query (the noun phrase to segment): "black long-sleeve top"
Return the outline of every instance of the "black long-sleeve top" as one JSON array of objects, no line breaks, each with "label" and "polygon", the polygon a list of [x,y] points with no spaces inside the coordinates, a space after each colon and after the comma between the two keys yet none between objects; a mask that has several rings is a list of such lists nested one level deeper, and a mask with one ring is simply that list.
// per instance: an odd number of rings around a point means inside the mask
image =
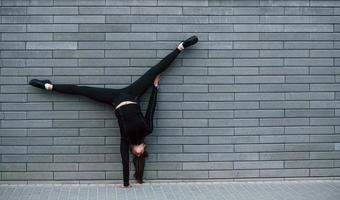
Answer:
[{"label": "black long-sleeve top", "polygon": [[122,160],[123,168],[123,172],[124,186],[129,186],[129,145],[132,144],[136,145],[144,142],[144,138],[148,135],[153,131],[153,118],[157,100],[157,96],[158,88],[153,86],[145,116],[142,114],[139,103],[135,104],[128,104],[121,107],[115,110],[119,125],[120,129],[121,135],[120,151]]}]

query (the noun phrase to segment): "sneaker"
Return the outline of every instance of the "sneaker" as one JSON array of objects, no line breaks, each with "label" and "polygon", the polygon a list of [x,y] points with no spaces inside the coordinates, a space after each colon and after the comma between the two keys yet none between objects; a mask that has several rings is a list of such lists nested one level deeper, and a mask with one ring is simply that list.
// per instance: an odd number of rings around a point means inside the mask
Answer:
[{"label": "sneaker", "polygon": [[48,80],[43,80],[34,79],[30,80],[29,84],[33,86],[38,88],[45,89],[45,84],[47,83],[51,84],[52,83]]},{"label": "sneaker", "polygon": [[184,41],[183,42],[183,47],[185,48],[190,46],[193,45],[198,42],[198,40],[197,36],[191,36],[191,37],[187,39]]}]

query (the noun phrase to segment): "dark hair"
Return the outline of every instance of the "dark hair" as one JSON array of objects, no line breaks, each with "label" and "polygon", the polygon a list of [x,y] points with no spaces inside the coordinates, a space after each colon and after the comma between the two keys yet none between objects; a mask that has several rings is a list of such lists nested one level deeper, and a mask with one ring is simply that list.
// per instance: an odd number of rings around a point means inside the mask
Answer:
[{"label": "dark hair", "polygon": [[149,157],[148,156],[148,152],[145,150],[144,149],[144,153],[139,156],[139,157],[135,155],[133,157],[133,161],[135,168],[135,172],[134,176],[137,182],[139,183],[143,183],[143,178],[145,163],[145,158]]}]

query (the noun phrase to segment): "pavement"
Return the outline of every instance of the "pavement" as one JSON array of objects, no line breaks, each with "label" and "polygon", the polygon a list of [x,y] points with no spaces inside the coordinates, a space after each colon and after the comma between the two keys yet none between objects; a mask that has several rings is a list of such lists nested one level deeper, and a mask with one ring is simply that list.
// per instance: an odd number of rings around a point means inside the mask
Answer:
[{"label": "pavement", "polygon": [[185,182],[145,183],[141,185],[133,184],[131,188],[119,188],[117,184],[0,184],[0,199],[3,200],[93,200],[130,200],[143,199],[150,200],[154,199],[161,200],[192,200],[263,200],[340,200],[340,180],[299,180],[297,181],[272,181],[226,182]]}]

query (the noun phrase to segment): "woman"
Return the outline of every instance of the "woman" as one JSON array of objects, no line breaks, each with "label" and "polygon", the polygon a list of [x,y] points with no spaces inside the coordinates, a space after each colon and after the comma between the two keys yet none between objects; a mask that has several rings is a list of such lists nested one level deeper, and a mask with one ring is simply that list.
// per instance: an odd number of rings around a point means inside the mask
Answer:
[{"label": "woman", "polygon": [[[124,187],[129,187],[129,147],[134,157],[133,162],[137,171],[134,175],[138,183],[142,183],[145,160],[148,154],[145,150],[144,138],[152,132],[153,128],[153,115],[155,110],[158,87],[160,76],[159,74],[169,67],[182,50],[198,42],[198,38],[196,36],[192,36],[179,44],[175,50],[174,50],[164,58],[156,65],[151,68],[142,76],[133,83],[125,88],[119,89],[96,88],[92,87],[61,84],[53,84],[48,80],[41,80],[33,79],[28,83],[33,86],[51,91],[55,91],[68,94],[84,95],[94,100],[112,105],[115,109],[115,113],[118,120],[121,135],[120,150],[122,160],[123,170]],[[152,84],[153,88],[147,110],[145,116],[142,114],[139,103],[139,99]]]}]

